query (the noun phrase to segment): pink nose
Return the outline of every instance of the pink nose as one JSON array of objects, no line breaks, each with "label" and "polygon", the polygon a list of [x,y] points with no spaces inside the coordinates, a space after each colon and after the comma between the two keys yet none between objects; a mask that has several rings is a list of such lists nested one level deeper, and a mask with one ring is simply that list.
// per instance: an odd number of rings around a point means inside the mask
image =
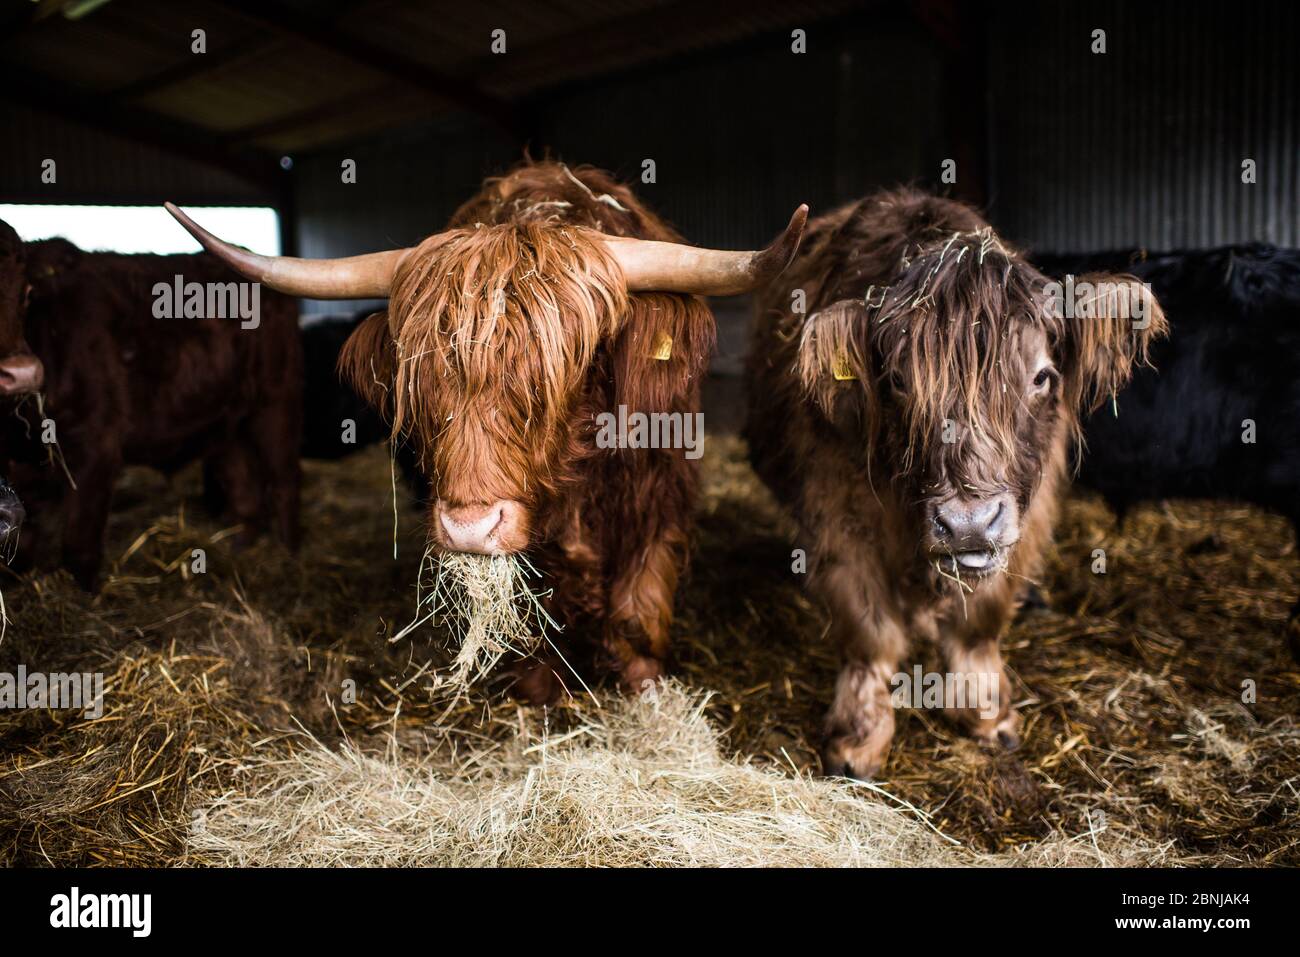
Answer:
[{"label": "pink nose", "polygon": [[11,355],[0,360],[0,395],[20,395],[39,391],[43,384],[43,365],[37,357],[28,353]]},{"label": "pink nose", "polygon": [[490,505],[449,506],[439,502],[437,507],[443,545],[454,551],[488,554],[508,553],[516,550],[522,546],[517,540],[521,525],[521,509],[515,502],[499,501]]}]

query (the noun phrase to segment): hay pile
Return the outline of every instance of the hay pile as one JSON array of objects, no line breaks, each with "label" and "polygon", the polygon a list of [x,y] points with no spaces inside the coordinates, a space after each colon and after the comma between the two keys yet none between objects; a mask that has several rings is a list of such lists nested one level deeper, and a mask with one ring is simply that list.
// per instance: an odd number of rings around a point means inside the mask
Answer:
[{"label": "hay pile", "polygon": [[[1300,671],[1285,647],[1283,633],[1290,606],[1300,592],[1300,564],[1287,520],[1249,507],[1205,502],[1164,503],[1135,510],[1122,525],[1098,497],[1079,491],[1068,500],[1042,586],[1050,608],[1023,611],[1003,643],[1024,721],[1022,747],[1014,754],[989,754],[926,711],[905,711],[880,780],[891,792],[931,812],[938,828],[984,851],[1056,859],[1051,847],[1076,849],[1102,863],[1153,863],[1200,860],[1222,865],[1300,863]],[[718,676],[742,676],[723,693],[729,739],[739,751],[777,763],[790,754],[800,767],[817,767],[815,730],[829,702],[836,670],[834,650],[821,638],[822,619],[789,571],[793,532],[733,445],[724,462],[713,461],[698,553],[680,624],[682,678],[691,684],[719,688]],[[1107,552],[1107,574],[1092,574],[1093,549]],[[940,670],[934,648],[915,652],[927,669]],[[1242,681],[1254,681],[1258,700],[1242,704]],[[1095,821],[1104,823],[1099,852],[1091,846]]]},{"label": "hay pile", "polygon": [[399,744],[395,735],[384,752],[367,753],[349,742],[333,748],[312,739],[291,755],[249,765],[244,791],[221,796],[203,810],[191,847],[225,864],[289,866],[374,865],[401,866],[917,866],[960,863],[969,858],[926,828],[922,818],[876,800],[866,787],[763,769],[724,756],[717,734],[704,716],[704,697],[667,684],[652,695],[617,702],[607,709],[579,708],[572,729],[555,735],[534,714],[522,722],[512,740],[488,745],[456,730],[439,736],[431,752]]},{"label": "hay pile", "polygon": [[[253,744],[266,738],[264,727],[285,723],[295,687],[302,682],[301,660],[260,615],[248,609],[204,608],[197,613],[206,621],[207,638],[184,648],[174,640],[157,645],[134,639],[118,649],[99,648],[76,667],[105,670],[103,715],[91,719],[78,710],[6,713],[4,762],[0,765],[0,859],[15,863],[63,865],[106,864],[148,865],[185,858],[185,822],[195,795],[217,785]],[[76,605],[84,596],[62,575],[44,589],[48,607]],[[48,656],[27,648],[23,658],[55,671]]]},{"label": "hay pile", "polygon": [[[187,471],[171,487],[149,472],[130,472],[116,497],[103,593],[85,597],[60,573],[3,582],[10,624],[0,648],[0,666],[105,672],[105,715],[95,722],[58,712],[0,712],[0,864],[215,863],[732,864],[761,863],[1300,864],[1297,789],[1300,784],[1300,675],[1279,638],[1290,603],[1300,591],[1300,565],[1285,521],[1252,509],[1185,501],[1135,512],[1121,528],[1103,504],[1085,495],[1070,501],[1044,586],[1051,608],[1022,615],[1005,642],[1026,723],[1020,752],[990,755],[926,712],[905,712],[878,790],[817,778],[816,735],[833,687],[835,653],[822,638],[824,622],[790,571],[791,531],[744,462],[740,442],[714,439],[704,463],[707,483],[692,573],[679,597],[675,635],[680,686],[625,703],[603,687],[547,710],[516,707],[491,679],[449,702],[439,688],[458,647],[447,629],[422,628],[393,643],[410,616],[424,548],[420,514],[401,508],[398,559],[393,560],[390,476],[382,447],[340,463],[307,464],[303,551],[296,557],[265,541],[237,554],[230,531],[198,512],[199,475]],[[192,575],[185,559],[196,546],[208,551],[208,573]],[[1094,547],[1108,551],[1108,574],[1089,572]],[[1245,679],[1255,681],[1256,700],[1241,701]]]}]

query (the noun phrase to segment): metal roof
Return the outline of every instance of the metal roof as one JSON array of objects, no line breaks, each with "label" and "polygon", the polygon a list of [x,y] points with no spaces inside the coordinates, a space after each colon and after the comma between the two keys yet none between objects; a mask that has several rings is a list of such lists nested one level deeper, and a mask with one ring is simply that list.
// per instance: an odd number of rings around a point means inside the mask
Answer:
[{"label": "metal roof", "polygon": [[[451,112],[478,114],[521,144],[530,138],[529,99],[542,90],[740,41],[762,32],[812,22],[865,5],[859,0],[499,0],[494,3],[381,0],[0,0],[0,96],[27,107],[199,160],[246,177],[267,175],[267,158],[318,149]],[[505,30],[506,53],[491,52],[494,30]],[[203,29],[207,52],[192,52],[192,31]]]}]

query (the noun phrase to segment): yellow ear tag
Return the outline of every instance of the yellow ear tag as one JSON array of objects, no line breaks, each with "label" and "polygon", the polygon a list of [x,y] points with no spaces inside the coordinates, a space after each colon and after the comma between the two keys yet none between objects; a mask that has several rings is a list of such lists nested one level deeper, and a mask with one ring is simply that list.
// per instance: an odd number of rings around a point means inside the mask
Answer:
[{"label": "yellow ear tag", "polygon": [[851,369],[848,362],[847,355],[840,353],[833,358],[831,371],[833,376],[836,381],[852,381],[858,378]]},{"label": "yellow ear tag", "polygon": [[656,335],[650,356],[653,360],[662,361],[667,361],[671,358],[672,352],[673,340],[671,336],[665,332],[659,331]]}]

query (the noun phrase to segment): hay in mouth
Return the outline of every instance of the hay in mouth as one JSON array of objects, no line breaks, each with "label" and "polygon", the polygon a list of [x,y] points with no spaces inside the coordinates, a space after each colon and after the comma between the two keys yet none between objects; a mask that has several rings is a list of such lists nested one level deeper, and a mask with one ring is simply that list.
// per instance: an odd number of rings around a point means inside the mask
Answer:
[{"label": "hay in mouth", "polygon": [[446,625],[458,649],[444,680],[457,693],[467,690],[470,685],[490,672],[500,659],[508,653],[520,656],[534,652],[546,637],[546,629],[560,630],[542,604],[551,591],[535,587],[541,573],[521,554],[487,555],[440,551],[429,546],[421,560],[415,619],[389,640],[396,642],[426,622]]}]

